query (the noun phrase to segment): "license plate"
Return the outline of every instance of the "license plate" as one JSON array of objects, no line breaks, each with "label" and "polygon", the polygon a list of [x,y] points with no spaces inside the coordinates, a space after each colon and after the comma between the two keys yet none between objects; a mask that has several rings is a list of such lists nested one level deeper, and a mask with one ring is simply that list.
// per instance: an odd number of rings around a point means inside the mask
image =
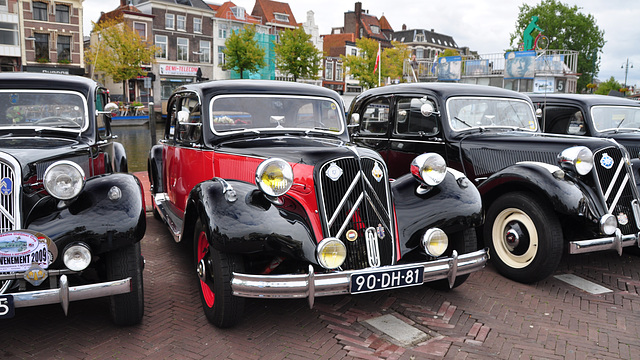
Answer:
[{"label": "license plate", "polygon": [[395,270],[380,271],[352,274],[351,277],[351,283],[350,294],[359,293],[411,286],[423,284],[424,267],[420,266],[415,267]]},{"label": "license plate", "polygon": [[14,307],[13,296],[11,295],[0,295],[0,319],[7,318],[11,318],[15,316]]}]

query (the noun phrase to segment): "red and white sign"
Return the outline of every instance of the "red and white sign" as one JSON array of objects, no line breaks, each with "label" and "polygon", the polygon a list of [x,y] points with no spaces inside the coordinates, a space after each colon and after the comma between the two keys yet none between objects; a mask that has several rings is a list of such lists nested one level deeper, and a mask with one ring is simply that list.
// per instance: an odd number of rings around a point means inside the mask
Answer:
[{"label": "red and white sign", "polygon": [[198,67],[193,66],[175,65],[160,65],[160,75],[175,75],[192,76],[196,76],[197,71]]},{"label": "red and white sign", "polygon": [[32,263],[37,263],[43,268],[47,268],[49,264],[47,241],[46,239],[40,239],[36,236],[30,233],[15,231],[0,234],[0,272],[26,271],[31,267]]}]

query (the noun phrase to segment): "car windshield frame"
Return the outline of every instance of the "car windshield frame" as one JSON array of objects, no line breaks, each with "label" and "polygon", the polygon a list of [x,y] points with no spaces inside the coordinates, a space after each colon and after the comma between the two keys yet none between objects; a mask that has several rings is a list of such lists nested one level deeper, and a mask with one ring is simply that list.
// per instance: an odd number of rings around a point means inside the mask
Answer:
[{"label": "car windshield frame", "polygon": [[[340,105],[333,98],[310,95],[259,94],[251,93],[249,94],[224,94],[213,97],[209,103],[209,122],[211,130],[215,135],[222,136],[243,133],[299,132],[308,133],[320,133],[338,136],[345,133],[345,114],[340,109]],[[327,111],[335,113],[335,118],[319,120],[315,118],[305,120],[299,119],[301,106],[295,107],[293,101],[303,101],[310,105],[313,111],[320,110],[324,111],[323,105],[328,105]],[[283,110],[286,104],[292,108],[280,113],[275,112],[258,117],[255,116],[269,110],[265,105],[278,106],[279,101]],[[225,101],[238,100],[243,104],[235,109],[224,109]],[[308,123],[315,123],[319,126],[290,126],[296,124]],[[297,109],[298,118],[290,119],[292,112]],[[253,124],[253,118],[259,119],[260,123]],[[332,121],[332,124],[325,124],[321,120]],[[339,128],[329,126],[338,124]]]},{"label": "car windshield frame", "polygon": [[[448,124],[452,131],[459,132],[477,129],[502,129],[506,128],[534,132],[538,132],[539,126],[533,107],[528,101],[521,99],[505,97],[459,96],[454,96],[447,99],[446,104],[446,108],[448,120]],[[528,108],[525,112],[530,119],[521,119],[519,124],[511,121],[514,121],[506,117],[507,115],[519,117],[520,112],[513,108],[513,104],[523,104]],[[481,108],[473,110],[479,115],[472,114],[475,118],[470,117],[468,113],[462,117],[459,111],[473,105],[474,100],[478,106],[487,105],[484,109]],[[512,106],[505,106],[502,108],[495,106],[499,104],[507,102]],[[505,110],[509,108],[515,110],[504,115]],[[469,104],[458,106],[457,102],[468,102]],[[493,104],[489,110],[488,102]],[[459,108],[454,114],[452,111]]]},{"label": "car windshield frame", "polygon": [[[7,104],[6,112],[0,116],[0,129],[54,129],[58,131],[77,133],[87,130],[89,126],[89,113],[87,99],[82,93],[70,90],[50,90],[28,89],[0,89],[0,98],[4,94],[9,94],[10,100]],[[32,104],[17,104],[21,94],[41,95],[72,95],[80,98],[82,105],[82,109],[73,108],[69,109],[63,109],[64,104],[55,103],[49,104],[43,104],[39,101]],[[48,117],[56,117],[65,118],[62,114],[66,111],[81,112],[80,116],[72,117],[76,119],[82,119],[82,124],[78,124],[78,127],[63,127],[47,125],[46,123],[36,125],[35,121],[41,120]],[[30,115],[43,114],[46,110],[47,115],[32,122],[28,120],[20,123],[15,123],[16,118],[24,118]],[[8,111],[13,107],[17,106],[32,107],[31,109],[25,109],[22,115],[22,110],[18,110],[14,116],[13,120],[9,120]],[[46,109],[45,106],[58,107],[54,109]],[[8,121],[14,121],[10,125]],[[64,126],[64,122],[59,124]]]},{"label": "car windshield frame", "polygon": [[[624,105],[595,105],[590,108],[590,113],[594,129],[599,132],[604,132],[624,130],[631,130],[636,131],[640,130],[640,107]],[[606,124],[601,119],[599,112],[608,109],[612,109],[630,111],[636,113],[636,119],[617,119],[612,115]],[[636,124],[636,127],[631,126],[629,125]],[[613,115],[621,115],[619,114],[610,114]]]}]

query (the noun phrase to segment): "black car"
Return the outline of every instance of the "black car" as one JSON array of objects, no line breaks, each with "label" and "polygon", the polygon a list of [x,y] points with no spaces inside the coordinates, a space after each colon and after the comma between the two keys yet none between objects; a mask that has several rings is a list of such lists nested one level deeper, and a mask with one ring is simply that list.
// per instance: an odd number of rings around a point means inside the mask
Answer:
[{"label": "black car", "polygon": [[60,303],[66,314],[70,301],[109,296],[111,317],[115,324],[126,325],[138,323],[143,315],[142,260],[140,243],[146,228],[145,212],[141,184],[135,176],[127,173],[127,160],[123,146],[113,141],[110,129],[110,113],[118,107],[108,103],[108,91],[93,81],[82,77],[60,75],[0,73],[0,318],[13,317],[17,308]]},{"label": "black car", "polygon": [[149,172],[156,215],[166,222],[176,241],[192,245],[194,256],[194,279],[198,281],[204,314],[218,327],[233,326],[241,317],[245,297],[266,298],[307,298],[311,307],[316,297],[343,294],[356,294],[429,283],[448,288],[458,286],[473,272],[483,268],[487,259],[486,250],[477,250],[475,227],[482,223],[482,208],[479,191],[460,172],[447,168],[441,156],[432,153],[414,157],[414,163],[405,165],[415,173],[389,181],[387,166],[376,152],[350,144],[342,99],[336,92],[317,86],[265,80],[230,80],[187,85],[178,88],[168,101],[168,118],[164,138],[150,151]]},{"label": "black car", "polygon": [[517,281],[530,282],[542,279],[553,273],[561,259],[563,251],[572,254],[614,249],[621,253],[623,246],[637,246],[640,217],[638,194],[627,151],[616,142],[606,139],[541,134],[530,98],[523,94],[490,86],[438,83],[414,83],[376,88],[363,92],[351,104],[352,137],[357,144],[376,150],[388,164],[390,177],[402,176],[415,155],[427,152],[437,152],[446,159],[447,165],[462,172],[477,185],[482,197],[486,215],[481,237],[491,250],[491,259],[502,274]]},{"label": "black car", "polygon": [[614,139],[628,150],[631,156],[631,161],[634,169],[636,182],[640,181],[640,102],[631,99],[611,96],[588,94],[530,93],[529,96],[534,103],[541,126],[543,132]]}]

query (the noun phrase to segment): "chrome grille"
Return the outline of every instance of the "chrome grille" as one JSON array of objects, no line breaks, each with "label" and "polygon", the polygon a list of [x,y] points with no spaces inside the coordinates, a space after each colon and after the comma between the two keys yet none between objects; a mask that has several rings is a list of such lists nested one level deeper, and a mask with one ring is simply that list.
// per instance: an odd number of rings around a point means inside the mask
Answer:
[{"label": "chrome grille", "polygon": [[[336,237],[343,241],[347,248],[347,258],[342,268],[346,270],[388,265],[393,264],[395,252],[395,236],[391,213],[390,190],[386,168],[383,163],[371,158],[348,157],[333,160],[321,165],[320,170],[316,175],[320,178],[315,182],[320,185],[319,194],[319,200],[325,237]],[[367,238],[365,234],[368,228],[370,235],[372,227],[376,231],[378,249],[367,249]],[[329,168],[334,169],[339,168],[342,172],[338,178],[331,179],[327,172]],[[355,231],[357,235],[355,240],[348,240],[346,235],[351,230]]]},{"label": "chrome grille", "polygon": [[19,198],[21,186],[21,180],[20,167],[16,160],[12,157],[0,152],[0,232],[5,232],[21,228],[19,205]]},{"label": "chrome grille", "polygon": [[626,163],[621,149],[614,147],[609,147],[601,150],[594,153],[594,164],[596,181],[600,188],[608,212],[619,218],[626,218],[628,223],[625,225],[620,224],[620,219],[618,225],[623,234],[637,233],[638,229],[632,209],[632,203],[635,199],[632,187],[636,185],[630,168]]}]

